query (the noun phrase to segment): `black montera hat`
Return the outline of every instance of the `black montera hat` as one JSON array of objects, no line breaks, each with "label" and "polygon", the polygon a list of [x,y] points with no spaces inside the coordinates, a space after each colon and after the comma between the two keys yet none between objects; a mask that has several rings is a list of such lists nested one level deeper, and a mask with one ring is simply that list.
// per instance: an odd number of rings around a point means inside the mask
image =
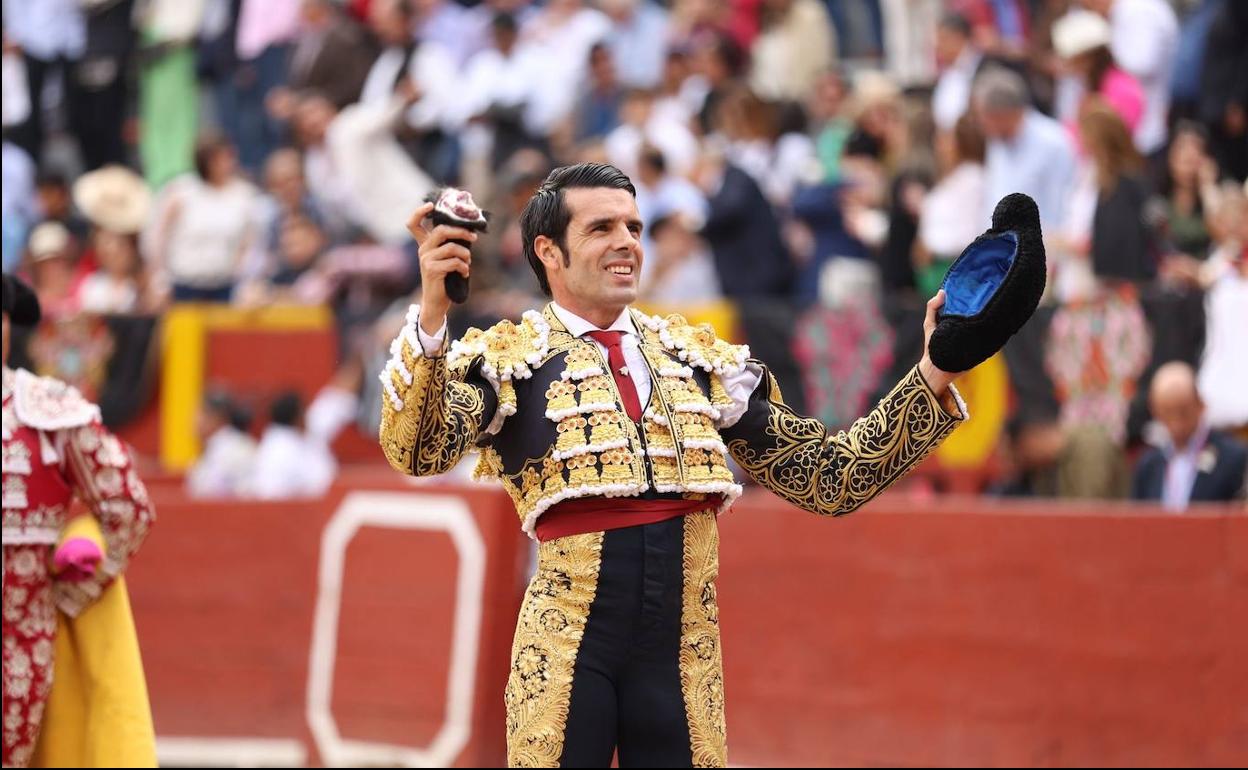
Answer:
[{"label": "black montera hat", "polygon": [[942,283],[947,298],[937,316],[938,322],[929,342],[929,356],[937,368],[952,373],[969,370],[993,355],[1024,325],[1034,312],[1044,291],[1046,279],[1045,254],[1037,205],[1033,199],[1023,193],[1014,193],[1002,199],[993,211],[992,228],[971,243],[950,267]]},{"label": "black montera hat", "polygon": [[41,311],[38,299],[33,289],[20,279],[12,275],[5,273],[3,277],[3,313],[9,315],[11,324],[22,326],[35,326],[41,318]]}]

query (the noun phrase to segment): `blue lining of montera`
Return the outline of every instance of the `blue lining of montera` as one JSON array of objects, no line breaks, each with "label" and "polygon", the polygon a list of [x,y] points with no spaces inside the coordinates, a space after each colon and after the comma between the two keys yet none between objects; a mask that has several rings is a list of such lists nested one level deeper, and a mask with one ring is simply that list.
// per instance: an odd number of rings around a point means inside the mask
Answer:
[{"label": "blue lining of montera", "polygon": [[1018,235],[1011,230],[1000,234],[983,237],[972,243],[950,268],[942,283],[946,296],[941,313],[945,316],[973,317],[981,313],[1003,283],[1018,254]]}]

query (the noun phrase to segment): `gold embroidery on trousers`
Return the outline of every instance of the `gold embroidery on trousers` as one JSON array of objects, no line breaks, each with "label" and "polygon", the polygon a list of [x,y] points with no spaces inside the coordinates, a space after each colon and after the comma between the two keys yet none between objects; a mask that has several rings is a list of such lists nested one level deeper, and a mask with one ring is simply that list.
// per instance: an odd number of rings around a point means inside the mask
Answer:
[{"label": "gold embroidery on trousers", "polygon": [[604,533],[597,532],[559,538],[540,544],[538,571],[529,584],[519,616],[513,644],[512,666],[505,692],[508,763],[510,767],[557,767],[563,750],[576,659],[597,587]]},{"label": "gold embroidery on trousers", "polygon": [[726,734],[722,662],[715,583],[718,573],[718,533],[715,513],[709,511],[685,516],[683,558],[684,574],[679,667],[691,742],[693,767],[726,767]]}]

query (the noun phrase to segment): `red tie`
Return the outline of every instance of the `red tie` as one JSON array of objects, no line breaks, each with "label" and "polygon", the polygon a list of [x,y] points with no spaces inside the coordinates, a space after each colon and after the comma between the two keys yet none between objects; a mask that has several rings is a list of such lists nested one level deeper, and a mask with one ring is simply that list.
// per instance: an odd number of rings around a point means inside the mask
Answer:
[{"label": "red tie", "polygon": [[624,404],[628,416],[635,422],[641,419],[642,410],[637,391],[628,371],[622,351],[621,340],[624,332],[616,330],[592,330],[585,334],[607,347],[609,365]]}]

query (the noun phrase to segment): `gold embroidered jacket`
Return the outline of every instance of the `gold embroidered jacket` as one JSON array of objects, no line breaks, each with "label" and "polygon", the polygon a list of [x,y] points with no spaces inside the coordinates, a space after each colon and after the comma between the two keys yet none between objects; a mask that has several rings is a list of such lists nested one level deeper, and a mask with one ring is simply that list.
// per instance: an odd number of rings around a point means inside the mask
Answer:
[{"label": "gold embroidered jacket", "polygon": [[[408,475],[435,475],[449,470],[473,446],[482,450],[475,475],[498,478],[514,502],[524,530],[532,535],[538,516],[560,500],[592,496],[679,495],[723,495],[725,508],[741,493],[726,463],[729,454],[760,484],[805,509],[821,515],[843,515],[864,504],[925,457],[965,416],[960,402],[943,405],[914,369],[868,414],[846,431],[830,434],[821,423],[790,411],[766,365],[748,357],[748,349],[717,338],[708,326],[692,326],[676,314],[662,319],[631,310],[654,387],[639,425],[628,418],[606,362],[595,343],[572,336],[548,306],[542,313],[528,311],[518,325],[504,320],[487,331],[471,330],[444,355],[426,356],[418,338],[419,309],[413,306],[381,377],[385,391],[379,441],[391,466]],[[716,429],[721,410],[733,404],[720,380],[748,366],[756,366],[763,375],[743,414],[731,427]]]}]

